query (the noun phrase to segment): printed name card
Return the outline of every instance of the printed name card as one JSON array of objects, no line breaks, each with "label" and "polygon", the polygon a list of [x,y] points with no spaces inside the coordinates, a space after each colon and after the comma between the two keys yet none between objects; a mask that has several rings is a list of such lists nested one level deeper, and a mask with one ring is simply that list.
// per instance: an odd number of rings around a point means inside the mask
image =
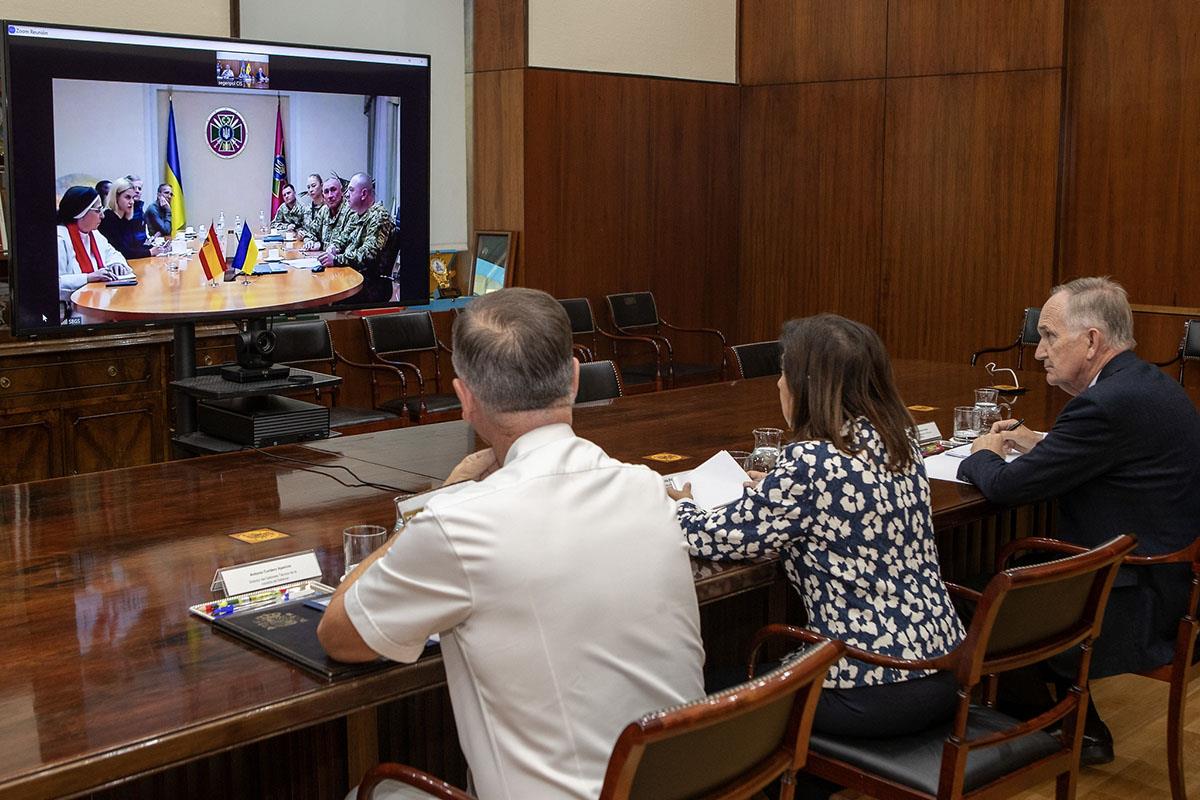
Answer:
[{"label": "printed name card", "polygon": [[230,596],[312,579],[321,578],[321,568],[314,551],[309,551],[272,558],[218,570],[213,583],[214,591],[223,587],[226,595]]}]

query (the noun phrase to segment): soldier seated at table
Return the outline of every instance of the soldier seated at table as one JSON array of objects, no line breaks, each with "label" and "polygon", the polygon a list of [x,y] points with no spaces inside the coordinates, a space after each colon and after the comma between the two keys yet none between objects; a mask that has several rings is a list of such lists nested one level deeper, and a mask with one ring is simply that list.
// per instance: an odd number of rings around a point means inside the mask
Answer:
[{"label": "soldier seated at table", "polygon": [[298,230],[303,228],[305,223],[305,212],[303,207],[298,201],[294,186],[290,183],[285,183],[281,192],[283,201],[279,207],[271,223],[271,228],[277,230]]},{"label": "soldier seated at table", "polygon": [[384,272],[385,266],[380,263],[382,253],[394,228],[394,223],[388,209],[375,199],[374,179],[360,171],[350,179],[345,203],[350,209],[349,217],[341,233],[318,258],[324,266],[351,267],[363,274],[364,286],[355,299],[360,302],[366,300],[387,300],[391,293],[391,286]]},{"label": "soldier seated at table", "polygon": [[344,201],[344,188],[340,177],[334,174],[323,183],[322,192],[325,203],[314,215],[304,233],[303,249],[309,251],[326,250],[341,234],[349,219],[350,207]]}]

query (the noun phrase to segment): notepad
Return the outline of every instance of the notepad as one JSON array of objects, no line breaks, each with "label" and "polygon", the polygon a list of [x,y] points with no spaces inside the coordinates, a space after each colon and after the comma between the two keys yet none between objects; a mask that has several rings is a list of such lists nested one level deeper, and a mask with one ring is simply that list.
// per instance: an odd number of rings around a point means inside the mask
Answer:
[{"label": "notepad", "polygon": [[286,259],[283,263],[294,269],[311,269],[320,263],[318,259],[314,257],[303,257],[305,258]]},{"label": "notepad", "polygon": [[683,485],[690,482],[694,501],[697,506],[706,510],[725,505],[742,497],[745,482],[750,478],[727,451],[722,450],[693,470],[673,474],[666,477],[676,489],[681,489]]},{"label": "notepad", "polygon": [[[971,455],[971,444],[966,444],[925,458],[924,462],[928,478],[969,485],[968,481],[960,480],[957,476],[958,470],[964,459]],[[1006,461],[1011,462],[1021,455],[1020,453],[1013,453],[1006,456]]]}]

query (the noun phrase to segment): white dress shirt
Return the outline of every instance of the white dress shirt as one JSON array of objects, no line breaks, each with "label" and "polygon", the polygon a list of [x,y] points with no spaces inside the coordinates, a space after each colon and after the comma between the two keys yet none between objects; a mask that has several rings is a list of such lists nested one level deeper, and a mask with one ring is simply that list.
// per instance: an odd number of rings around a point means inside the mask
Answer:
[{"label": "white dress shirt", "polygon": [[413,661],[421,655],[428,635],[438,631],[460,740],[481,800],[597,797],[614,742],[625,726],[646,712],[703,696],[703,652],[693,577],[683,538],[661,478],[647,468],[618,462],[561,423],[532,430],[514,442],[501,469],[479,482],[431,499],[423,512],[412,519],[386,555],[371,566],[345,595],[345,608],[354,627],[372,649],[396,661]]}]

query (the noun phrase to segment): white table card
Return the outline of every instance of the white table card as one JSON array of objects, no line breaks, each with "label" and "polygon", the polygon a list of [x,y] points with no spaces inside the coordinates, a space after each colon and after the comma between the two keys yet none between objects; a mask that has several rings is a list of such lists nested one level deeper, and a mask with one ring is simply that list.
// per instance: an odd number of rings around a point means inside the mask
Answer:
[{"label": "white table card", "polygon": [[314,550],[302,552],[220,569],[217,572],[213,582],[213,591],[223,588],[226,595],[230,596],[312,579],[320,579],[321,569]]}]

